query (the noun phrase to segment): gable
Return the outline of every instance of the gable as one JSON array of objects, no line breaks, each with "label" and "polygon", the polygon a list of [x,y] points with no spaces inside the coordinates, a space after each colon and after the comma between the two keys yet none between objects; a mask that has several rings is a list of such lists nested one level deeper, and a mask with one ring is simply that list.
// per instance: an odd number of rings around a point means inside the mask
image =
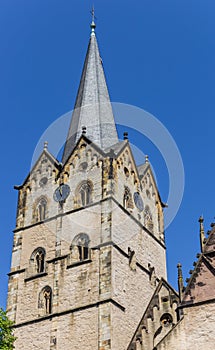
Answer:
[{"label": "gable", "polygon": [[57,159],[56,160],[47,149],[44,149],[38,159],[29,173],[23,182],[24,183],[20,186],[14,186],[14,188],[19,190],[28,184],[29,184],[30,180],[32,179],[36,180],[37,179],[37,175],[40,174],[50,171],[51,168],[54,172],[58,173],[59,169],[60,169],[60,165]]},{"label": "gable", "polygon": [[86,137],[82,135],[79,140],[72,152],[68,158],[59,174],[64,180],[66,183],[70,177],[78,175],[82,177],[83,173],[87,181],[89,171],[96,167],[101,167],[101,161],[104,157],[104,153],[98,146],[93,143]]},{"label": "gable", "polygon": [[147,349],[152,349],[174,326],[177,323],[178,319],[176,311],[179,301],[179,297],[175,290],[163,279],[161,279],[150,301],[136,330],[127,350],[132,350],[136,349],[136,345],[140,343],[144,345]]},{"label": "gable", "polygon": [[116,161],[116,165],[118,169],[122,169],[125,175],[125,180],[128,179],[129,176],[132,176],[133,182],[134,184],[138,184],[138,186],[141,186],[141,184],[137,167],[129,144],[128,142],[128,140],[116,155],[115,159]]},{"label": "gable", "polygon": [[87,150],[89,157],[89,161],[90,159],[90,155],[95,154],[96,154],[97,157],[103,157],[105,156],[105,152],[99,148],[96,144],[91,141],[83,134],[82,134],[78,141],[76,145],[67,159],[64,164],[62,170],[63,172],[69,165],[73,164],[74,165],[75,164],[77,159],[81,157],[82,151],[86,152]]}]

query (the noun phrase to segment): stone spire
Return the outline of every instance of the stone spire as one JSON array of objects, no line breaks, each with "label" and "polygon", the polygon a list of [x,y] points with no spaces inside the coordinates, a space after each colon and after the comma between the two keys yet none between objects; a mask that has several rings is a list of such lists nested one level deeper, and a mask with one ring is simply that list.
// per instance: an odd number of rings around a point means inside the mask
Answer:
[{"label": "stone spire", "polygon": [[62,162],[65,163],[75,146],[82,133],[82,127],[86,126],[86,136],[103,150],[119,142],[115,124],[107,86],[102,63],[95,33],[96,26],[93,18],[91,25],[91,34],[82,74],[74,108],[67,138],[62,159]]}]

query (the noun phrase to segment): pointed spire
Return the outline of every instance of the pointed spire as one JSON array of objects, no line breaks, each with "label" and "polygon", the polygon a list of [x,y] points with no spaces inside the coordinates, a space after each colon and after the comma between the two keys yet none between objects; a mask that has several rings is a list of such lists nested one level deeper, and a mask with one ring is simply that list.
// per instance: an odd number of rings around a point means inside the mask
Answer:
[{"label": "pointed spire", "polygon": [[74,109],[64,150],[62,162],[65,163],[75,146],[82,133],[82,127],[86,126],[86,136],[103,150],[119,142],[118,138],[111,104],[101,59],[95,33],[96,26],[94,21],[95,17],[93,8],[92,13],[91,34],[82,74]]},{"label": "pointed spire", "polygon": [[199,221],[198,219],[200,226],[200,238],[201,252],[203,252],[204,247],[206,239],[205,234],[204,227],[204,223],[203,225],[204,220],[203,216],[200,216]]},{"label": "pointed spire", "polygon": [[178,288],[180,301],[182,301],[182,296],[184,289],[183,275],[182,270],[182,266],[179,262],[177,266],[178,270]]}]

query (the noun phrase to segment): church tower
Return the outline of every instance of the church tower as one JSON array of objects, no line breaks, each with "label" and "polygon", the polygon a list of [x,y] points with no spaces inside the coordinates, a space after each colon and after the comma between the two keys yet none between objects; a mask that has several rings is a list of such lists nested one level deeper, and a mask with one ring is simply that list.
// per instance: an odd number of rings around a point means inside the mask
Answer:
[{"label": "church tower", "polygon": [[8,291],[8,316],[15,322],[16,350],[50,349],[57,350],[122,350],[127,349],[146,308],[161,280],[166,278],[166,265],[163,218],[163,206],[148,159],[140,166],[136,165],[126,133],[121,141],[118,138],[108,91],[95,33],[95,23],[92,22],[90,39],[74,109],[61,163],[51,155],[46,142],[40,156],[30,173],[21,186],[15,186],[19,193],[16,223]]}]

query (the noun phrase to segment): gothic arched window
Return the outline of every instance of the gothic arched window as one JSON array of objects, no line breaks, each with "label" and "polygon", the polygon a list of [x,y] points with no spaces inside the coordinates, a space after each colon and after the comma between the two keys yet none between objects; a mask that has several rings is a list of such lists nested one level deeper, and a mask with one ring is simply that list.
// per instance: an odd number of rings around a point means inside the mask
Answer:
[{"label": "gothic arched window", "polygon": [[81,183],[78,188],[78,193],[79,201],[83,207],[91,203],[92,201],[92,185],[89,181],[85,181]]},{"label": "gothic arched window", "polygon": [[46,314],[50,314],[52,310],[52,292],[50,287],[45,287],[43,293],[43,295],[45,303],[45,312]]},{"label": "gothic arched window", "polygon": [[76,259],[82,261],[88,259],[89,259],[89,237],[88,235],[84,233],[80,233],[73,239],[71,247],[71,249],[74,256],[76,253]]},{"label": "gothic arched window", "polygon": [[123,205],[125,209],[133,209],[133,204],[132,195],[130,189],[127,187],[125,187],[123,199]]},{"label": "gothic arched window", "polygon": [[52,313],[52,291],[51,287],[47,286],[43,288],[39,295],[38,308],[43,310],[43,315],[50,314]]},{"label": "gothic arched window", "polygon": [[43,250],[41,249],[39,249],[36,254],[35,258],[36,262],[37,273],[40,273],[44,271],[45,258],[45,254]]},{"label": "gothic arched window", "polygon": [[39,198],[34,205],[33,214],[33,218],[34,222],[37,222],[45,220],[47,216],[47,199],[44,197]]},{"label": "gothic arched window", "polygon": [[40,247],[35,250],[34,251],[31,256],[30,261],[30,273],[41,273],[45,271],[45,250],[42,248]]}]

